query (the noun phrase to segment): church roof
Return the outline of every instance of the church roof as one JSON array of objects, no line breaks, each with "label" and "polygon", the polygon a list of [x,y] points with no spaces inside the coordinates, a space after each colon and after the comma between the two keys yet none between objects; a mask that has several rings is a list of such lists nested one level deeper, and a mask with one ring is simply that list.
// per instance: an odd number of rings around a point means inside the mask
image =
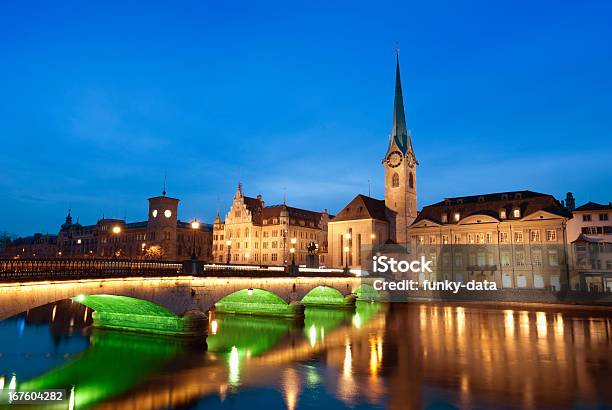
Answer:
[{"label": "church roof", "polygon": [[396,77],[395,90],[394,103],[393,118],[392,139],[391,143],[395,142],[397,146],[404,155],[409,151],[412,151],[412,146],[408,130],[406,124],[404,106],[399,63],[399,53],[396,54]]},{"label": "church roof", "polygon": [[365,195],[359,194],[336,215],[331,221],[332,222],[363,219],[375,219],[383,221],[387,221],[386,216],[386,210],[385,201],[376,199]]},{"label": "church roof", "polygon": [[487,215],[499,220],[499,211],[505,209],[508,220],[513,219],[512,210],[516,208],[520,209],[521,218],[525,216],[541,210],[561,216],[572,217],[552,195],[525,190],[450,198],[431,205],[425,206],[415,219],[414,223],[426,219],[440,224],[443,213],[447,215],[447,224],[456,224],[452,217],[453,213],[458,212],[461,219],[473,215]]}]

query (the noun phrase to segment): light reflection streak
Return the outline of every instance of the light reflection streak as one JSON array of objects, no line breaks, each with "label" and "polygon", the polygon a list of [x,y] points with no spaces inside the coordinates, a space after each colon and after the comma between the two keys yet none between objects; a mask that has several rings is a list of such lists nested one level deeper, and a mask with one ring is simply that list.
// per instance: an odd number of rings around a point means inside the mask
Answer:
[{"label": "light reflection streak", "polygon": [[239,381],[240,372],[239,363],[239,355],[238,350],[236,346],[232,346],[229,358],[229,371],[228,380],[230,384],[237,384]]},{"label": "light reflection streak", "polygon": [[547,336],[547,318],[545,312],[536,312],[536,325],[538,336],[538,337],[543,338]]}]

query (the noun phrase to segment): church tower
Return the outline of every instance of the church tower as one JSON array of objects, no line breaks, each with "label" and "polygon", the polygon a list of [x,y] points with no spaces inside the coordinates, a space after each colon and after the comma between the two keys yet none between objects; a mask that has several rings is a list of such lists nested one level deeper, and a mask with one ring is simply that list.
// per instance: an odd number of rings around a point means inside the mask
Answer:
[{"label": "church tower", "polygon": [[387,151],[382,162],[385,170],[385,203],[387,210],[387,218],[390,223],[390,238],[394,240],[399,244],[408,244],[408,226],[415,220],[417,213],[416,168],[418,164],[412,145],[409,131],[406,126],[399,63],[399,54],[396,53],[396,76],[392,133]]}]

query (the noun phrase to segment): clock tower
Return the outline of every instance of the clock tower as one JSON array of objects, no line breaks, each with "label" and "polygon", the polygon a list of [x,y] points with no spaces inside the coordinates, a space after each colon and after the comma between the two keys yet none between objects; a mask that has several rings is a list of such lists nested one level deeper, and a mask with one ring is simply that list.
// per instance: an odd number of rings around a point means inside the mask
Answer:
[{"label": "clock tower", "polygon": [[382,162],[385,170],[385,203],[387,210],[387,218],[390,223],[390,238],[394,240],[399,244],[408,244],[408,226],[415,220],[417,213],[416,169],[418,162],[414,153],[409,132],[406,125],[400,75],[399,56],[397,52],[396,59],[396,76],[392,133],[387,151]]}]

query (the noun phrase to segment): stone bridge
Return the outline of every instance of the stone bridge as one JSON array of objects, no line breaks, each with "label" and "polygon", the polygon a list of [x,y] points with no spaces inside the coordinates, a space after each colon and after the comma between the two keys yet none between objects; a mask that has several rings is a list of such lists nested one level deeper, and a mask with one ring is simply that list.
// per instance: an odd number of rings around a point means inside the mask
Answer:
[{"label": "stone bridge", "polygon": [[[103,327],[127,328],[161,333],[154,328],[141,328],[137,325],[115,326],[107,322],[133,321],[135,317],[175,317],[164,321],[180,320],[189,315],[198,315],[201,319],[215,304],[218,311],[238,313],[290,316],[299,315],[303,310],[303,304],[340,306],[350,304],[361,287],[363,278],[348,276],[310,277],[295,276],[253,277],[242,276],[229,277],[206,277],[178,275],[173,277],[136,277],[20,282],[0,283],[0,321],[33,308],[64,299],[70,299],[84,304],[96,311],[98,322]],[[176,327],[180,333],[180,325],[169,324]]]}]

